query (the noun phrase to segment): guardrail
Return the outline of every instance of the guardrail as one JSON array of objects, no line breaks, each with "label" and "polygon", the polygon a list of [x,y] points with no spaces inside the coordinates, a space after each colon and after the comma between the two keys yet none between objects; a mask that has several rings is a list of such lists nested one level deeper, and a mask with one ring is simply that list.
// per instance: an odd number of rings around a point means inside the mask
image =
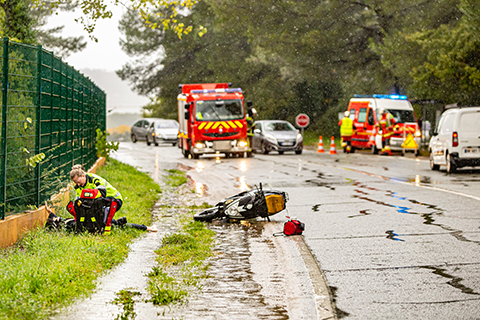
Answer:
[{"label": "guardrail", "polygon": [[1,127],[0,134],[0,220],[8,215],[24,211],[32,206],[38,207],[69,179],[68,174],[73,164],[81,164],[88,168],[94,164],[97,158],[95,147],[96,129],[106,130],[106,94],[88,78],[53,54],[41,47],[12,42],[7,38],[3,38],[0,53],[2,67],[0,77],[2,109],[0,123]]}]

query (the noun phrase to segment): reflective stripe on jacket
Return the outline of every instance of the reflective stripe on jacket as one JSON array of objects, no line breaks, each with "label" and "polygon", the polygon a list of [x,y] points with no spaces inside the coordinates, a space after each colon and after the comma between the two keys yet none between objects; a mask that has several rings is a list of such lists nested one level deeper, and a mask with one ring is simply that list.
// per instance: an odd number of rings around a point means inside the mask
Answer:
[{"label": "reflective stripe on jacket", "polygon": [[86,173],[86,182],[85,186],[81,187],[79,186],[75,186],[76,196],[80,197],[83,189],[101,189],[102,185],[106,189],[106,193],[105,197],[110,197],[124,201],[122,196],[121,196],[120,192],[116,190],[113,186],[104,179],[96,174],[90,173]]},{"label": "reflective stripe on jacket", "polygon": [[341,121],[341,125],[340,130],[341,136],[352,136],[353,134],[353,121],[348,117],[344,117]]}]

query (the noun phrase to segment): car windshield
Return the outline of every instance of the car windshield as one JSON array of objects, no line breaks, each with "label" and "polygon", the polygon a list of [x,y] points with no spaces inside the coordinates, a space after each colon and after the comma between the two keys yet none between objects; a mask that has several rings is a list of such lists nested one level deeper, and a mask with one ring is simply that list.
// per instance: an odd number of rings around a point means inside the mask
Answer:
[{"label": "car windshield", "polygon": [[[386,109],[387,112],[391,113],[394,118],[396,123],[416,122],[415,119],[414,115],[412,110],[404,110],[390,109]],[[378,111],[377,114],[377,119],[379,120],[381,116],[381,115]]]},{"label": "car windshield", "polygon": [[286,122],[270,122],[265,124],[265,130],[268,131],[294,131],[296,130],[290,123]]},{"label": "car windshield", "polygon": [[173,121],[167,121],[157,122],[156,124],[156,128],[159,129],[174,128],[178,128],[179,126],[177,122],[172,120]]},{"label": "car windshield", "polygon": [[243,105],[241,100],[206,100],[204,101],[197,101],[195,108],[195,119],[201,121],[210,121],[225,120],[242,119],[244,115]]}]

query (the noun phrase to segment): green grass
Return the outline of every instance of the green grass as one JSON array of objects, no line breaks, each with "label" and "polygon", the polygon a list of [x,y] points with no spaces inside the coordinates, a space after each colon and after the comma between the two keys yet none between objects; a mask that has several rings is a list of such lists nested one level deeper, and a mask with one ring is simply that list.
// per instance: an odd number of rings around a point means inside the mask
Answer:
[{"label": "green grass", "polygon": [[208,265],[204,264],[205,260],[212,255],[211,249],[215,233],[207,228],[203,223],[192,221],[184,224],[182,228],[179,232],[165,236],[162,240],[162,247],[155,251],[158,255],[157,260],[160,267],[155,267],[149,275],[149,285],[148,289],[152,296],[152,301],[154,304],[165,305],[172,303],[182,302],[188,295],[189,289],[193,286],[197,286],[199,278],[205,276]]},{"label": "green grass", "polygon": [[[192,220],[194,211],[202,208],[209,207],[206,202],[201,205],[193,205],[187,208],[189,213],[179,216],[179,231],[173,234],[164,236],[161,247],[156,250],[158,266],[153,268],[149,275],[148,290],[151,295],[151,302],[156,305],[166,305],[184,302],[190,291],[199,286],[199,278],[204,277],[209,265],[205,263],[207,258],[212,255],[212,245],[215,233],[207,228],[205,224],[198,222]],[[171,170],[166,182],[173,186],[178,186],[177,183],[182,180],[184,184],[188,179],[180,179],[181,176],[185,177],[185,173],[177,170]]]},{"label": "green grass", "polygon": [[[54,232],[47,232],[40,230],[32,230],[18,243],[13,247],[0,250],[0,319],[44,319],[49,317],[56,308],[67,305],[77,298],[91,293],[95,287],[95,280],[99,275],[123,261],[129,252],[129,242],[143,232],[133,229],[113,229],[111,235],[107,236],[82,234],[76,235],[64,231]],[[151,220],[151,209],[161,191],[159,186],[147,175],[136,170],[132,167],[111,159],[108,163],[97,172],[121,192],[125,201],[123,206],[115,217],[126,216],[130,222],[149,224]],[[60,215],[68,216],[64,209]]]},{"label": "green grass", "polygon": [[173,187],[177,187],[187,182],[188,180],[188,178],[186,177],[184,172],[179,170],[173,169],[169,169],[171,170],[167,170],[167,171],[169,174],[167,181],[167,183]]}]

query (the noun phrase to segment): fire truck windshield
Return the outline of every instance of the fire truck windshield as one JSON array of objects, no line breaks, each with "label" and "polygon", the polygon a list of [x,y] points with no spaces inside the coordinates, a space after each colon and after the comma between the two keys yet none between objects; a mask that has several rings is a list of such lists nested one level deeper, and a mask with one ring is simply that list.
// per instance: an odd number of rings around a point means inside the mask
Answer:
[{"label": "fire truck windshield", "polygon": [[239,100],[201,100],[196,102],[195,107],[195,119],[199,121],[213,121],[224,120],[243,119],[244,115],[244,111],[242,101],[238,99]]},{"label": "fire truck windshield", "polygon": [[[416,122],[414,116],[413,111],[409,110],[388,109],[387,109],[385,110],[390,113],[394,118],[396,123]],[[380,113],[377,113],[377,117],[379,120],[381,116]]]}]

